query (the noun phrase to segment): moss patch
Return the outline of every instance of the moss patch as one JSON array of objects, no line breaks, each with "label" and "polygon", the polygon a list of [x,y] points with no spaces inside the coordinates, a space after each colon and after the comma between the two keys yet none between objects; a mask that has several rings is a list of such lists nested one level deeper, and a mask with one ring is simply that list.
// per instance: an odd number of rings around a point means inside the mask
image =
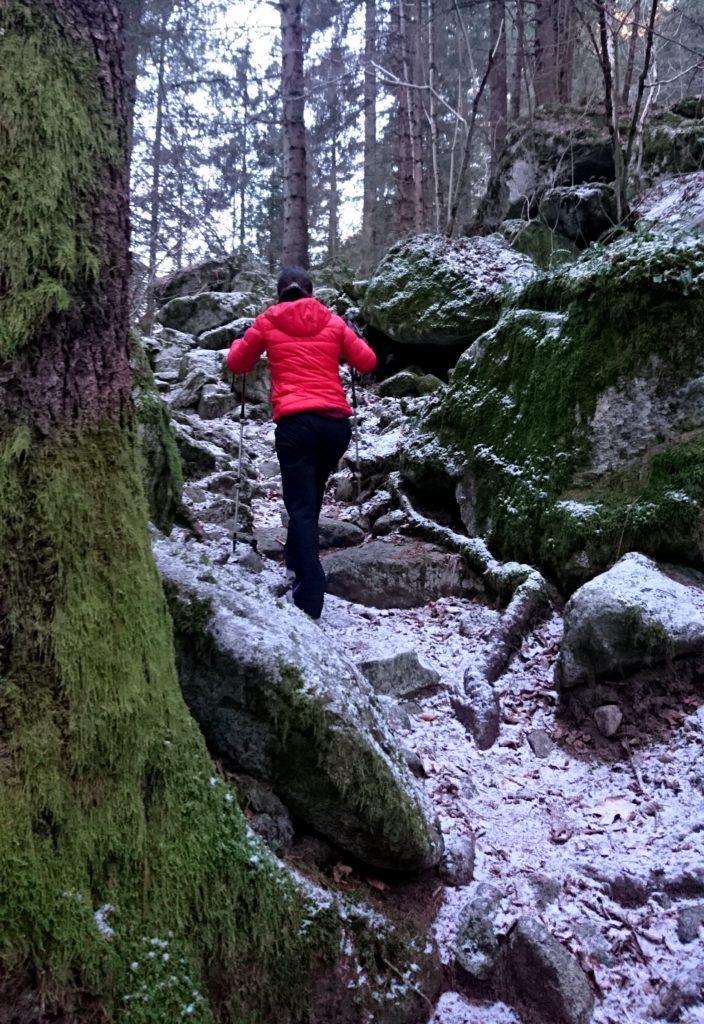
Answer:
[{"label": "moss patch", "polygon": [[201,736],[183,704],[175,674],[168,612],[149,549],[136,446],[115,426],[109,425],[50,445],[33,442],[23,430],[3,443],[0,453],[0,580],[0,964],[8,973],[35,968],[49,994],[77,989],[97,994],[112,1017],[142,1024],[187,1019],[202,1021],[294,1021],[304,1015],[314,973],[335,959],[339,935],[336,912],[315,905],[299,890],[248,830],[229,789],[214,778]]},{"label": "moss patch", "polygon": [[0,357],[7,357],[40,327],[51,313],[67,309],[83,284],[98,274],[99,256],[92,241],[92,213],[99,166],[119,155],[116,132],[105,106],[93,55],[82,51],[78,45],[63,35],[42,5],[9,0],[0,15],[0,209],[11,212],[0,220]]},{"label": "moss patch", "polygon": [[639,477],[625,471],[575,489],[576,480],[592,465],[590,424],[600,395],[634,376],[656,377],[662,393],[702,371],[701,325],[704,320],[704,242],[695,238],[628,237],[607,248],[593,247],[577,262],[528,284],[495,328],[481,337],[454,370],[451,384],[429,419],[442,436],[465,449],[476,484],[478,524],[499,552],[535,563],[561,575],[569,558],[580,557],[584,565],[574,567],[577,575],[593,573],[631,546],[657,557],[667,553],[699,564],[704,556],[699,540],[704,466],[702,442],[665,445],[642,465]]}]

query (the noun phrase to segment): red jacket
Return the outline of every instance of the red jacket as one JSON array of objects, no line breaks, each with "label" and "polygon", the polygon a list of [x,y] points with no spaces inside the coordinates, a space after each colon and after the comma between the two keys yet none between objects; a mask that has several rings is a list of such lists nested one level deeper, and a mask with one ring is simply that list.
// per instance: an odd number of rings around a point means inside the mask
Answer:
[{"label": "red jacket", "polygon": [[239,374],[250,372],[266,349],[271,373],[273,415],[274,421],[292,413],[308,410],[335,410],[348,416],[352,413],[340,381],[339,362],[341,357],[362,374],[371,372],[376,366],[376,356],[372,349],[348,327],[343,320],[313,297],[273,305],[259,316],[241,339],[233,342],[227,357],[227,366],[232,373]]}]

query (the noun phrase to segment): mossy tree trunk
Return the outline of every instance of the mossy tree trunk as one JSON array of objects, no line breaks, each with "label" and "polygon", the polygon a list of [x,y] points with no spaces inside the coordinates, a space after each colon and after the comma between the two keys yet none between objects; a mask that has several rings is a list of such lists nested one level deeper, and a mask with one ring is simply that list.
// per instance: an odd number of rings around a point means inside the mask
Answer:
[{"label": "mossy tree trunk", "polygon": [[201,737],[185,709],[175,674],[170,620],[149,547],[128,360],[128,201],[126,167],[126,82],[122,64],[121,11],[112,0],[0,0],[0,543],[0,1006],[15,1006],[35,1023],[56,1010],[66,1020],[193,1021],[294,1021],[310,994],[310,977],[340,938],[328,911],[313,908],[248,831],[228,788],[215,779]]}]

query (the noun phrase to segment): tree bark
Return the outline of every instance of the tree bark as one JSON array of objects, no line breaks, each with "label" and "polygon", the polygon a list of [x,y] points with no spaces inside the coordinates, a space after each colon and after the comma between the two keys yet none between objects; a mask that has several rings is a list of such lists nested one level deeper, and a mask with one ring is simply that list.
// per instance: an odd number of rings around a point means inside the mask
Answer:
[{"label": "tree bark", "polygon": [[434,209],[434,228],[436,233],[440,234],[440,225],[443,201],[440,178],[438,144],[439,134],[438,130],[437,103],[435,94],[436,86],[435,41],[436,28],[435,23],[435,0],[427,0],[428,34],[428,73],[429,95],[429,119],[431,138],[431,151],[433,175]]},{"label": "tree bark", "polygon": [[365,265],[370,267],[374,259],[377,247],[376,230],[376,215],[378,170],[376,166],[377,140],[377,81],[376,72],[372,64],[377,56],[376,0],[365,0],[365,63],[364,86],[364,118],[363,221],[362,231]]},{"label": "tree bark", "polygon": [[505,0],[492,0],[490,8],[490,44],[495,54],[489,78],[490,101],[491,155],[490,175],[494,173],[506,140],[508,113],[508,96]]},{"label": "tree bark", "polygon": [[629,48],[623,84],[621,103],[623,109],[627,110],[630,103],[630,95],[635,63],[635,58],[642,8],[642,0],[636,0],[635,6],[633,12],[633,21],[629,44]]},{"label": "tree bark", "polygon": [[307,269],[309,265],[309,244],[305,116],[303,34],[302,27],[302,0],[281,0],[280,9],[282,53],[283,141],[284,212],[282,263],[286,266],[296,265]]},{"label": "tree bark", "polygon": [[248,73],[251,56],[249,43],[247,44],[243,55],[239,85],[242,100],[241,157],[239,199],[239,248],[244,249],[246,238],[246,207],[248,180],[248,162],[247,158],[249,105],[248,88]]},{"label": "tree bark", "polygon": [[511,83],[511,102],[510,107],[511,119],[515,122],[521,115],[521,98],[525,68],[525,33],[524,0],[516,0],[515,14],[516,26],[516,50]]},{"label": "tree bark", "polygon": [[535,0],[534,53],[534,81],[535,101],[537,105],[554,105],[557,101],[556,70],[555,64],[556,50],[556,5],[559,0]]},{"label": "tree bark", "polygon": [[574,59],[576,36],[575,5],[574,0],[557,0],[557,5],[555,13],[556,19],[554,65],[556,69],[556,82],[557,98],[560,104],[567,105],[571,102],[574,65]]},{"label": "tree bark", "polygon": [[136,85],[138,70],[139,53],[142,39],[141,31],[145,5],[145,0],[124,0],[125,28],[125,50],[124,63],[127,88],[127,137],[128,155],[131,154],[133,141],[134,108],[136,97]]},{"label": "tree bark", "polygon": [[339,208],[337,156],[338,137],[333,135],[330,145],[330,173],[329,188],[330,192],[328,226],[328,256],[331,260],[336,256],[339,243]]},{"label": "tree bark", "polygon": [[154,143],[152,149],[152,179],[150,193],[150,214],[147,305],[143,326],[146,333],[150,332],[153,326],[155,311],[155,301],[153,291],[153,285],[156,278],[161,208],[161,179],[163,122],[165,98],[165,86],[167,27],[170,10],[168,6],[164,11],[161,19],[157,71],[157,84]]}]

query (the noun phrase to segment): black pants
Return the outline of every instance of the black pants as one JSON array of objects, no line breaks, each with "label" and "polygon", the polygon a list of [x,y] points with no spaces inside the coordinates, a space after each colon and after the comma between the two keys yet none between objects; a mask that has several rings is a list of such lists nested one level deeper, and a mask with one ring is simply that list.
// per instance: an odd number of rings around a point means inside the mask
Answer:
[{"label": "black pants", "polygon": [[351,434],[349,418],[335,418],[316,412],[305,411],[284,417],[276,424],[275,445],[281,469],[284,503],[289,516],[288,534],[285,549],[287,567],[295,573],[297,580],[292,594],[295,604],[313,618],[317,619],[322,611],[325,586],[325,577],[319,558],[318,522],[327,480],[349,445]]}]

